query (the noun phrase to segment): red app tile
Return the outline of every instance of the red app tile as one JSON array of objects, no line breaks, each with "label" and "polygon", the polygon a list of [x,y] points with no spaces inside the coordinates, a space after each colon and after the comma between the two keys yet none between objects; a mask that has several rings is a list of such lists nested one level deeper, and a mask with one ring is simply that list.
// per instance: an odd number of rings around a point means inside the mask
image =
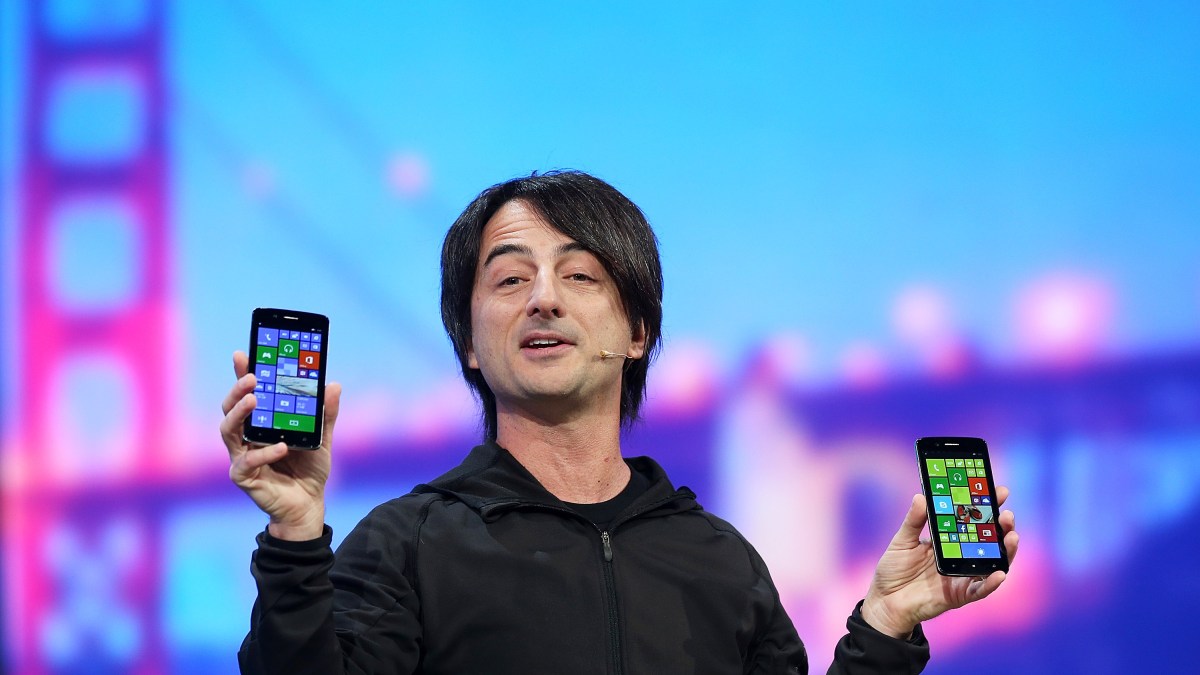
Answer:
[{"label": "red app tile", "polygon": [[984,478],[970,478],[969,481],[970,494],[975,495],[987,495],[988,494],[986,479]]},{"label": "red app tile", "polygon": [[980,542],[997,542],[997,536],[994,524],[981,524],[977,526],[977,532]]},{"label": "red app tile", "polygon": [[299,351],[299,367],[308,370],[315,370],[319,368],[319,363],[320,353],[315,351]]}]

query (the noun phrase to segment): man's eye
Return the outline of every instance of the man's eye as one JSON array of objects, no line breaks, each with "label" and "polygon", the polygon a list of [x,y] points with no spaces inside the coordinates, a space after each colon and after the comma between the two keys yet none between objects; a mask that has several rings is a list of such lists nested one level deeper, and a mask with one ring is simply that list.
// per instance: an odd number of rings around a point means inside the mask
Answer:
[{"label": "man's eye", "polygon": [[592,278],[585,274],[581,273],[575,273],[570,276],[571,280],[575,281],[580,282],[592,281]]},{"label": "man's eye", "polygon": [[519,277],[511,276],[505,278],[501,281],[501,285],[515,285],[520,283],[521,279]]}]

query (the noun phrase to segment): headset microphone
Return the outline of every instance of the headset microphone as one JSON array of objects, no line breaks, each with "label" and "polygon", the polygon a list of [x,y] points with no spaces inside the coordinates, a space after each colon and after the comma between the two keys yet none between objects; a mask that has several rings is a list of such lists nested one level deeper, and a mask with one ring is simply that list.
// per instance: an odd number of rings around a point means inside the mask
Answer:
[{"label": "headset microphone", "polygon": [[628,354],[616,353],[605,350],[600,350],[599,354],[600,358],[604,359],[621,358],[627,359],[632,358],[627,355]]}]

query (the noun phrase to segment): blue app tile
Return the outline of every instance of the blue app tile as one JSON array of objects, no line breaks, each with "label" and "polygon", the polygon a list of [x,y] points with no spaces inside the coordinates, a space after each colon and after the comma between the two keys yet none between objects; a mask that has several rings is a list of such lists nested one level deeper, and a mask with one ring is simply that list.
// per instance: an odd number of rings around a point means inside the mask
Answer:
[{"label": "blue app tile", "polygon": [[257,382],[255,386],[255,391],[258,392],[265,391],[264,386],[265,386],[262,382]]},{"label": "blue app tile", "polygon": [[305,369],[299,369],[298,373],[298,377],[307,377],[309,371]]},{"label": "blue app tile", "polygon": [[972,498],[972,504],[975,505],[979,505],[983,502],[981,502],[981,497],[977,495],[973,495]]},{"label": "blue app tile", "polygon": [[1001,558],[998,543],[988,542],[962,544],[962,556],[965,558]]},{"label": "blue app tile", "polygon": [[281,358],[278,359],[278,374],[282,376],[297,376],[298,366],[298,359],[292,358]]},{"label": "blue app tile", "polygon": [[265,391],[268,392],[274,392],[275,385],[272,383],[267,383],[263,386],[265,386]]},{"label": "blue app tile", "polygon": [[299,345],[300,351],[311,351],[311,343],[306,341],[301,341]]},{"label": "blue app tile", "polygon": [[322,335],[319,333],[313,333],[311,337],[311,342],[318,343],[322,342]]},{"label": "blue app tile", "polygon": [[935,514],[954,514],[954,509],[952,499],[950,496],[934,496],[933,499]]},{"label": "blue app tile", "polygon": [[279,337],[279,329],[272,328],[258,327],[257,339],[259,346],[277,346]]},{"label": "blue app tile", "polygon": [[966,533],[967,531],[967,526],[965,523],[962,523],[958,524],[958,531],[961,533]]},{"label": "blue app tile", "polygon": [[948,533],[948,538],[950,542],[958,542],[959,538],[957,533]]},{"label": "blue app tile", "polygon": [[981,499],[981,504],[984,505],[990,505],[991,501],[990,496],[982,496]]},{"label": "blue app tile", "polygon": [[256,410],[263,410],[270,411],[274,410],[274,402],[275,394],[262,392],[256,392],[257,405]]},{"label": "blue app tile", "polygon": [[253,411],[251,418],[251,425],[255,427],[271,428],[273,423],[273,411],[257,409]]},{"label": "blue app tile", "polygon": [[308,373],[308,377],[312,379],[317,379],[318,377],[318,371],[314,370],[310,370]]},{"label": "blue app tile", "polygon": [[296,414],[312,415],[316,415],[316,397],[301,396],[297,396],[295,403],[296,406],[295,410]]},{"label": "blue app tile", "polygon": [[255,373],[258,380],[267,383],[273,383],[275,380],[276,370],[276,366],[264,364],[256,364],[256,371]]},{"label": "blue app tile", "polygon": [[294,413],[295,407],[296,396],[283,394],[276,394],[274,410],[278,412]]},{"label": "blue app tile", "polygon": [[302,332],[301,335],[301,341],[306,341],[306,342],[311,340],[311,333],[309,332]]},{"label": "blue app tile", "polygon": [[293,331],[290,333],[290,337],[289,339],[298,341],[300,338],[300,331]]}]

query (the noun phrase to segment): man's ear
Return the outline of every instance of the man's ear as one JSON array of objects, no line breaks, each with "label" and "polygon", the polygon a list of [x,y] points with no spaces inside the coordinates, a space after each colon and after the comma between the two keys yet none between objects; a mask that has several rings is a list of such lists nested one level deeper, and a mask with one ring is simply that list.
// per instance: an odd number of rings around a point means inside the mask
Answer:
[{"label": "man's ear", "polygon": [[645,354],[647,338],[644,321],[639,321],[631,336],[631,343],[627,351],[628,356],[632,359],[637,359],[642,358]]}]

